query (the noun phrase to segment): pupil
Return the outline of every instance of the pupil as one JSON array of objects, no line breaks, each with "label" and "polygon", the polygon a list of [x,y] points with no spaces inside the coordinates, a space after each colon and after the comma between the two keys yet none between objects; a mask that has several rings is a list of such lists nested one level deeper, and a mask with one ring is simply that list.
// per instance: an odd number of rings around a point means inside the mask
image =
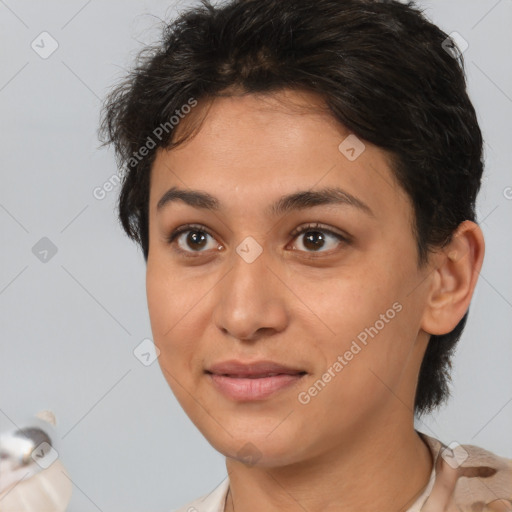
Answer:
[{"label": "pupil", "polygon": [[[188,236],[187,238],[188,238],[187,242],[192,242],[191,246],[192,245],[194,245],[202,247],[204,246],[206,242],[206,238],[205,234],[200,231],[191,231]],[[203,233],[201,234],[197,235],[199,234],[197,233]]]},{"label": "pupil", "polygon": [[[323,242],[320,246],[317,242],[314,242],[320,240],[322,243],[324,239],[322,232],[312,231],[306,236],[306,241],[304,245],[309,248],[315,249],[323,247]],[[308,242],[312,242],[312,246],[308,247]]]}]

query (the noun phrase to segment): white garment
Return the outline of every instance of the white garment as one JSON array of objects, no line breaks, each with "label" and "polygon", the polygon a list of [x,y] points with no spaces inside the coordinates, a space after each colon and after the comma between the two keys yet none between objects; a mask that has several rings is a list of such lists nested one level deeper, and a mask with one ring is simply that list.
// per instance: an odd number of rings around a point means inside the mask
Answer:
[{"label": "white garment", "polygon": [[229,487],[229,479],[227,476],[212,492],[197,499],[181,508],[174,512],[224,512],[226,498]]}]

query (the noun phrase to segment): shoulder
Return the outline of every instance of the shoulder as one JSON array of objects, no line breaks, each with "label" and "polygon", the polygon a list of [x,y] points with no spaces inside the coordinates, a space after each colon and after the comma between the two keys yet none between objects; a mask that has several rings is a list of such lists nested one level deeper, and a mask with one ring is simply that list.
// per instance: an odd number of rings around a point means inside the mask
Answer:
[{"label": "shoulder", "polygon": [[506,458],[480,447],[474,445],[453,443],[446,445],[435,439],[421,434],[431,449],[436,473],[435,484],[425,505],[425,512],[431,510],[427,505],[431,505],[433,510],[452,510],[451,506],[457,506],[453,510],[472,511],[476,510],[495,511],[512,511],[512,459]]},{"label": "shoulder", "polygon": [[461,445],[465,452],[464,457],[468,457],[461,464],[458,469],[460,477],[466,477],[465,479],[461,479],[457,487],[458,500],[462,503],[470,503],[473,507],[477,506],[488,507],[489,510],[512,511],[512,459],[503,457],[480,447],[472,445]]},{"label": "shoulder", "polygon": [[225,501],[229,485],[229,479],[227,476],[214,490],[187,504],[179,508],[174,512],[224,512]]}]

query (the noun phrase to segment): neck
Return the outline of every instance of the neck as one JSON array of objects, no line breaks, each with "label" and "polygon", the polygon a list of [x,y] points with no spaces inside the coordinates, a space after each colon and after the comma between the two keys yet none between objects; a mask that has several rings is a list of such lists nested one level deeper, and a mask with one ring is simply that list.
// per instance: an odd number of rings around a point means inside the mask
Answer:
[{"label": "neck", "polygon": [[262,510],[270,512],[285,512],[303,509],[309,512],[354,512],[368,512],[378,510],[406,511],[420,495],[428,483],[432,469],[432,459],[429,449],[414,430],[412,423],[406,423],[407,429],[403,428],[404,423],[403,418],[395,423],[388,421],[384,428],[380,423],[378,429],[370,432],[359,427],[356,435],[350,437],[350,443],[342,443],[331,448],[327,454],[284,467],[249,467],[234,459],[226,458],[226,465],[230,480],[230,490],[226,504],[226,512],[258,512]]}]

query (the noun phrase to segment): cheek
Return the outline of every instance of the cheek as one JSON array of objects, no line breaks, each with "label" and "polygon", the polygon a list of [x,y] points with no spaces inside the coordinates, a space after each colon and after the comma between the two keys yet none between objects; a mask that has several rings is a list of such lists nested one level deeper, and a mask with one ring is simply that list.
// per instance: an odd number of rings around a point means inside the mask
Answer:
[{"label": "cheek", "polygon": [[187,305],[188,301],[184,292],[176,293],[176,283],[167,277],[163,273],[148,271],[146,279],[146,289],[149,313],[154,344],[160,350],[158,361],[162,374],[182,408],[189,413],[194,404],[190,402],[190,394],[184,391],[192,388],[194,375],[192,371],[194,354],[194,334],[190,329],[190,324],[186,323],[187,318],[186,314],[192,308]]},{"label": "cheek", "polygon": [[189,319],[189,315],[201,296],[201,291],[197,291],[197,284],[185,279],[183,275],[183,271],[178,268],[170,267],[163,256],[156,252],[148,261],[146,275],[146,290],[148,309],[154,336],[159,341],[173,337],[175,332]]},{"label": "cheek", "polygon": [[404,292],[401,279],[396,279],[391,271],[385,279],[385,273],[367,267],[364,272],[352,272],[307,285],[303,291],[314,314],[314,322],[318,329],[316,337],[312,322],[310,339],[318,340],[317,347],[322,354],[326,368],[317,368],[320,372],[331,368],[331,373],[345,377],[334,379],[342,386],[341,380],[350,379],[351,387],[363,389],[376,379],[369,370],[372,370],[385,380],[399,373],[413,346],[417,333],[417,321],[411,301]]},{"label": "cheek", "polygon": [[167,330],[172,328],[174,317],[177,313],[178,300],[172,292],[173,288],[172,282],[156,272],[148,272],[146,278],[146,288],[148,308],[153,334],[155,338],[155,342],[161,342]]},{"label": "cheek", "polygon": [[[176,280],[169,277],[163,272],[157,270],[153,267],[148,267],[146,279],[146,288],[148,308],[154,343],[160,351],[159,359],[161,366],[170,372],[183,374],[189,367],[187,360],[193,352],[193,343],[194,333],[190,331],[190,325],[187,321],[188,315],[194,307],[194,298],[191,293],[183,289]],[[178,294],[175,290],[181,290]],[[187,330],[183,332],[185,325]]]},{"label": "cheek", "polygon": [[[359,270],[352,268],[346,272],[340,272],[336,275],[330,275],[314,281],[302,280],[302,289],[298,291],[298,295],[305,298],[304,303],[309,307],[322,330],[326,334],[325,339],[331,339],[334,347],[339,348],[339,341],[352,339],[379,320],[381,314],[385,314],[397,299],[398,294],[393,283],[378,279],[370,269]],[[389,314],[393,315],[394,311]]]}]

